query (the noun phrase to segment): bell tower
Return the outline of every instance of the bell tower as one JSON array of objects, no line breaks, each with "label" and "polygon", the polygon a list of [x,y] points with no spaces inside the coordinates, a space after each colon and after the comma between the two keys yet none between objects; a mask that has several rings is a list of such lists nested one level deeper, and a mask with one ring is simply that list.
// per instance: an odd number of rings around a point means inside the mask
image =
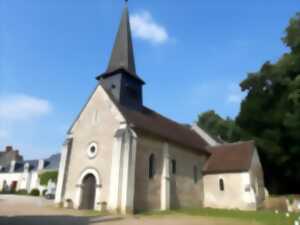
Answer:
[{"label": "bell tower", "polygon": [[120,104],[127,107],[137,110],[141,109],[143,105],[143,90],[144,81],[137,75],[135,65],[134,54],[130,24],[129,17],[128,4],[125,0],[125,5],[122,16],[121,20],[109,63],[106,72],[98,76],[97,79],[105,89],[111,93],[115,100]]}]

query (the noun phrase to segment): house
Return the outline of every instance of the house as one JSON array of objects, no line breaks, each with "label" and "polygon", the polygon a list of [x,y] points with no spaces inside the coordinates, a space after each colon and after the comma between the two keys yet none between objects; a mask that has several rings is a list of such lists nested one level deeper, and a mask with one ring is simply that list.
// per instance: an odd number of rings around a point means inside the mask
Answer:
[{"label": "house", "polygon": [[[127,3],[126,3],[109,63],[106,71],[97,77],[97,85],[86,103],[70,128],[63,146],[59,169],[59,173],[55,203],[78,209],[110,210],[115,212],[132,213],[147,210],[165,210],[182,207],[215,207],[249,209],[256,209],[262,199],[255,197],[252,189],[257,188],[252,180],[259,179],[259,188],[263,187],[262,167],[255,167],[259,171],[243,182],[244,187],[234,185],[230,187],[230,174],[236,167],[231,162],[245,161],[250,162],[253,157],[259,162],[258,156],[254,150],[249,152],[245,144],[222,145],[209,136],[205,131],[195,125],[189,126],[178,123],[145,106],[143,102],[143,87],[145,83],[136,70]],[[233,184],[241,182],[245,177],[242,173],[255,171],[247,167],[234,171],[237,175]],[[249,207],[243,202],[244,196],[240,190],[244,190],[248,195],[249,189],[252,194]],[[213,189],[219,188],[219,174],[223,179],[223,196]],[[221,167],[212,174],[216,159],[220,161],[216,164],[226,164],[228,171]],[[232,193],[236,193],[235,198],[239,199],[238,203],[228,201],[232,197]],[[222,203],[222,199],[227,199],[226,205]],[[213,202],[212,194],[216,196]]]},{"label": "house", "polygon": [[[0,191],[5,192],[12,192],[21,190],[25,190],[29,192],[33,189],[39,189],[41,193],[48,188],[40,184],[39,179],[39,175],[45,172],[50,171],[58,171],[59,162],[60,158],[60,154],[53,155],[46,159],[38,160],[23,160],[23,158],[18,151],[14,150],[11,146],[7,146],[5,151],[0,152],[0,162],[1,160],[0,169]],[[53,184],[49,184],[49,186],[53,186]],[[16,157],[9,157],[13,155]]]},{"label": "house", "polygon": [[204,166],[203,170],[204,188],[204,206],[212,208],[224,208],[248,210],[255,210],[260,207],[264,199],[264,181],[262,169],[257,150],[253,141],[241,142],[230,144],[226,144],[210,147],[211,155]]}]

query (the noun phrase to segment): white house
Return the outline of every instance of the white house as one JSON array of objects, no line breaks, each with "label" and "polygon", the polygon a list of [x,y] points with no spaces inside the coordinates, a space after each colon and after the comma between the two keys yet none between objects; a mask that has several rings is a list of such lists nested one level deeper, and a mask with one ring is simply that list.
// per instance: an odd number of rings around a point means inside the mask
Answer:
[{"label": "white house", "polygon": [[255,210],[260,207],[264,199],[264,184],[263,171],[255,145],[253,141],[241,142],[230,144],[225,144],[212,147],[209,148],[212,154],[207,161],[203,169],[204,178],[204,206],[214,208],[223,208],[247,210]]},{"label": "white house", "polygon": [[60,158],[60,154],[53,155],[46,159],[36,160],[23,160],[23,158],[17,158],[17,161],[14,156],[9,158],[3,153],[10,152],[7,154],[11,154],[12,149],[1,153],[0,158],[5,156],[7,161],[2,160],[0,167],[0,191],[5,192],[23,190],[27,190],[28,193],[33,189],[39,189],[41,194],[47,187],[47,186],[40,185],[39,178],[39,174],[48,171],[58,171],[59,162]]}]

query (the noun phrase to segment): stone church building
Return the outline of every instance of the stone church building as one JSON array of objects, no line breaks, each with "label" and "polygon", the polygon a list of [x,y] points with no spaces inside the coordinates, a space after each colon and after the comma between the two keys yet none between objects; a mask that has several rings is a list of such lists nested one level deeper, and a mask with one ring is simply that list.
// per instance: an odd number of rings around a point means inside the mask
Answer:
[{"label": "stone church building", "polygon": [[190,126],[181,124],[171,120],[143,105],[143,87],[145,83],[136,71],[130,26],[128,8],[126,3],[120,25],[107,69],[104,73],[97,77],[97,84],[95,89],[70,128],[62,150],[56,196],[55,201],[67,207],[73,207],[77,209],[86,209],[107,210],[125,213],[139,212],[145,210],[166,210],[171,208],[188,207],[205,207],[251,209],[256,210],[264,199],[264,191],[263,172],[255,146],[253,142],[244,142],[222,145],[218,143],[200,128],[195,125]]}]

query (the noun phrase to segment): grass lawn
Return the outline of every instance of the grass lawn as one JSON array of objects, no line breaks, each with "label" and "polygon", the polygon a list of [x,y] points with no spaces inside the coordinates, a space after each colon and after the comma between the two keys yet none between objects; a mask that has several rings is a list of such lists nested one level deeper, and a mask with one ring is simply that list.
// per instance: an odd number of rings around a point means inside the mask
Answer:
[{"label": "grass lawn", "polygon": [[196,216],[205,217],[224,218],[244,221],[254,222],[265,225],[294,225],[294,221],[300,216],[300,214],[292,214],[287,218],[284,213],[275,214],[274,212],[266,211],[247,211],[231,210],[211,209],[207,209],[201,208],[199,209],[181,209],[168,211],[158,212],[147,212],[140,214],[147,216],[153,216],[176,215],[180,216],[181,215]]}]

